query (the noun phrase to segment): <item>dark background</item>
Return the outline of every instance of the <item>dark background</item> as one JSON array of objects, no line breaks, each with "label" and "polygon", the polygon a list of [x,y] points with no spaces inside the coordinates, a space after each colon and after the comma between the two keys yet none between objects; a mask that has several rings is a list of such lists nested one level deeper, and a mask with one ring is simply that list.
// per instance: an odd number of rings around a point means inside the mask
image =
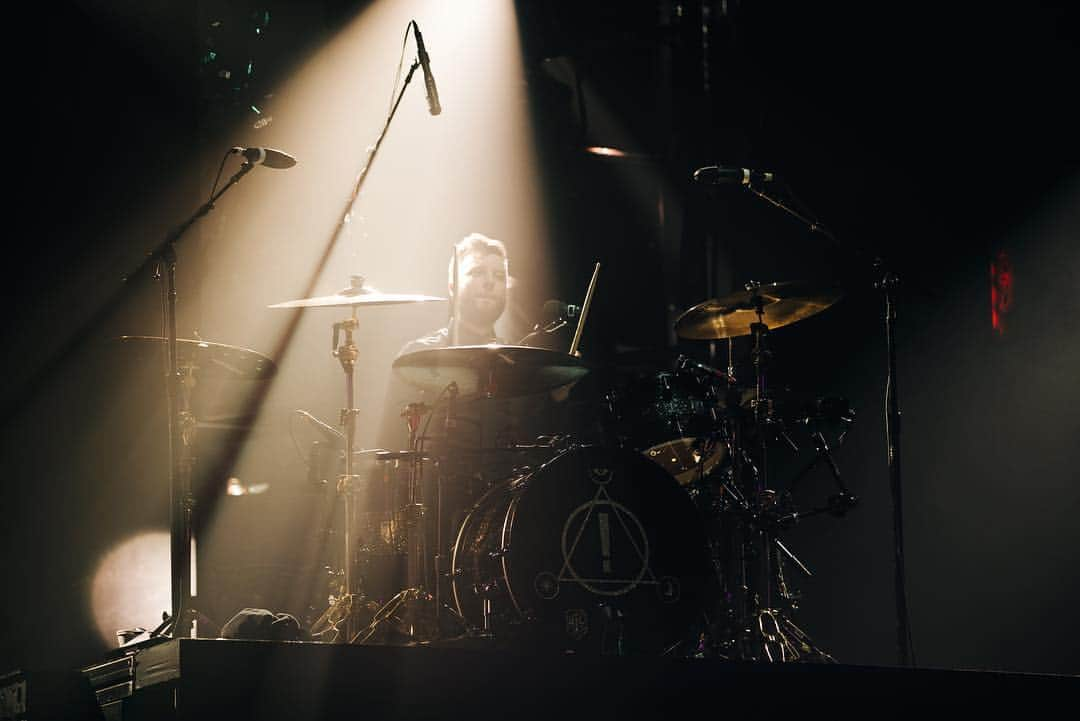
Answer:
[{"label": "dark background", "polygon": [[[843,282],[846,297],[830,311],[775,333],[776,378],[805,392],[846,396],[859,417],[837,459],[861,505],[846,518],[810,518],[785,538],[815,574],[797,582],[805,594],[799,624],[843,663],[895,663],[891,511],[882,413],[886,364],[881,300],[866,260],[880,255],[901,278],[897,332],[903,447],[908,591],[916,661],[924,666],[1074,673],[1080,671],[1076,515],[1080,509],[1078,275],[1080,271],[1080,157],[1074,96],[1080,36],[1077,11],[1065,3],[1023,3],[1001,7],[807,3],[729,2],[519,2],[518,13],[557,268],[552,297],[575,298],[596,259],[607,268],[592,320],[595,356],[628,366],[659,367],[678,350],[709,361],[706,343],[674,342],[670,325],[679,311],[751,279]],[[146,251],[202,199],[175,159],[219,145],[242,100],[220,96],[199,65],[201,24],[210,10],[246,14],[256,5],[80,2],[18,11],[8,26],[23,42],[7,47],[8,232],[0,506],[0,667],[88,664],[105,650],[87,609],[87,576],[108,545],[167,511],[162,419],[152,372],[104,341],[138,326],[154,331],[156,290],[147,276],[120,283]],[[365,3],[263,3],[282,19],[267,28],[259,80],[268,86],[304,51]],[[691,186],[692,169],[717,162],[776,171],[778,195],[797,198],[843,242],[841,249],[745,191]],[[1015,297],[1004,334],[990,328],[990,263],[1004,250],[1014,266]],[[808,507],[832,490],[827,475],[815,474],[798,491]],[[620,145],[636,155],[620,161],[582,154],[585,143]],[[554,80],[550,59],[564,57],[579,83]],[[777,485],[800,460],[786,458],[777,465]],[[105,376],[143,390],[120,396]],[[597,105],[603,103],[620,127],[605,126]]]}]

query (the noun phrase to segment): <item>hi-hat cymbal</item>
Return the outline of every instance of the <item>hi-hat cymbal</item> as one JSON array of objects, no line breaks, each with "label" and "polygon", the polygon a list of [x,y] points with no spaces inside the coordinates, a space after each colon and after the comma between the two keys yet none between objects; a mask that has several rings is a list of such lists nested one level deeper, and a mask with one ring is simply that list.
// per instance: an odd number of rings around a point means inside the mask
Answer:
[{"label": "hi-hat cymbal", "polygon": [[[199,377],[238,380],[263,380],[272,377],[276,371],[276,366],[273,360],[255,351],[240,347],[191,339],[177,339],[177,360],[180,367],[193,367]],[[167,338],[155,336],[122,336],[118,339],[126,346],[141,348],[155,348],[165,343]]]},{"label": "hi-hat cymbal", "polygon": [[439,301],[447,300],[446,298],[416,294],[394,293],[384,293],[365,285],[363,276],[352,276],[350,287],[331,295],[314,297],[287,301],[267,306],[271,308],[337,307],[398,304]]},{"label": "hi-hat cymbal", "polygon": [[761,321],[770,329],[782,327],[819,313],[834,304],[843,294],[838,287],[802,281],[790,281],[764,284],[718,298],[707,300],[685,311],[675,322],[676,335],[686,339],[712,340],[751,335],[753,324],[759,322],[758,310],[760,305]]},{"label": "hi-hat cymbal", "polygon": [[589,369],[580,358],[549,349],[521,346],[490,344],[480,345],[427,348],[412,352],[397,358],[393,364],[394,370],[404,381],[418,388],[437,393],[441,392],[452,382],[456,383],[460,397],[476,397],[507,398],[537,393],[563,386],[576,381],[588,373]]}]

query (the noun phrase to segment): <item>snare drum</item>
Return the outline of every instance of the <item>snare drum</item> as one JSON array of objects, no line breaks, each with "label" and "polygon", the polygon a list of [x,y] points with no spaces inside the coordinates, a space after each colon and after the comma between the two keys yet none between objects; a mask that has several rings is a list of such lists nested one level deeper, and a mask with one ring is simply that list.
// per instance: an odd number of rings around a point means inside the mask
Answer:
[{"label": "snare drum", "polygon": [[524,638],[530,646],[598,653],[660,653],[686,636],[701,615],[712,574],[702,520],[687,493],[663,470],[633,451],[584,445],[566,450],[536,470],[513,477],[485,494],[462,523],[452,554],[452,596],[458,613],[474,626],[492,631],[496,637]]}]

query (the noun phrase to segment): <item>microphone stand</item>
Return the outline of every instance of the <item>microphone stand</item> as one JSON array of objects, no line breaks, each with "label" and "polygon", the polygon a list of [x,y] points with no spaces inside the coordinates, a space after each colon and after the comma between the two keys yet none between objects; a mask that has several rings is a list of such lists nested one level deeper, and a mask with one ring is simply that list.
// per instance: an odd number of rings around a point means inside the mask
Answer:
[{"label": "microphone stand", "polygon": [[[895,327],[897,315],[896,289],[899,283],[899,277],[885,266],[884,260],[879,257],[873,259],[872,266],[876,278],[872,286],[881,293],[884,309],[884,319],[888,365],[886,385],[886,426],[887,460],[893,509],[894,563],[894,583],[898,660],[901,667],[912,664],[911,633],[907,602],[903,533],[901,457],[901,414],[898,397]],[[801,214],[782,202],[750,184],[745,184],[747,190],[802,222],[813,232],[820,233],[837,247],[852,252],[863,261],[867,258],[864,252],[841,243],[825,226]]]},{"label": "microphone stand", "polygon": [[176,310],[176,259],[175,244],[194,223],[212,210],[216,201],[255,166],[246,161],[226,184],[191,216],[169,233],[163,242],[152,251],[131,276],[137,275],[150,266],[154,267],[153,278],[159,282],[164,278],[161,288],[163,324],[166,330],[166,388],[169,442],[171,611],[151,635],[158,636],[171,632],[172,638],[192,637],[196,612],[192,605],[192,517],[195,501],[191,489],[191,434],[184,431],[194,427],[194,420],[187,407],[186,396],[183,405],[179,402],[182,384],[189,379],[182,377],[178,364]]},{"label": "microphone stand", "polygon": [[324,264],[329,254],[346,225],[350,222],[352,208],[355,203],[379,149],[387,133],[406,90],[415,72],[421,64],[414,60],[405,78],[400,91],[375,142],[368,150],[368,154],[364,165],[359,172],[352,191],[346,203],[338,224],[335,228],[323,259]]},{"label": "microphone stand", "polygon": [[[354,592],[355,580],[352,570],[353,558],[350,497],[353,483],[356,478],[353,448],[356,431],[356,419],[360,409],[354,407],[355,368],[358,352],[351,333],[359,326],[354,305],[352,318],[334,325],[334,354],[339,360],[345,375],[346,387],[346,408],[341,409],[340,416],[345,444],[345,468],[338,480],[338,491],[344,499],[344,537],[343,584],[341,593],[331,600],[330,606],[311,627],[312,636],[332,632],[334,641],[343,635],[339,625],[344,622],[344,638],[347,643],[367,641],[361,636],[372,628],[357,630],[358,621],[353,602],[361,594]],[[368,173],[412,78],[420,63],[414,60],[375,143],[369,148],[365,164],[361,169],[337,225],[334,229],[319,266],[323,267],[343,230],[350,221],[352,207],[356,202]],[[339,334],[343,329],[346,336],[345,344],[338,346]]]}]

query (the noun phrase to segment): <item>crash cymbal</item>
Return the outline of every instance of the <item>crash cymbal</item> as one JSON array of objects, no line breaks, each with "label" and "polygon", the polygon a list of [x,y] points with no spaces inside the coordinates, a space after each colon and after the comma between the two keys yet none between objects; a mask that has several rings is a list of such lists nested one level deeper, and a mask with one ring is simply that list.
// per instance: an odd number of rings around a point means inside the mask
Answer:
[{"label": "crash cymbal", "polygon": [[685,311],[675,322],[676,335],[686,339],[711,340],[751,335],[751,326],[760,319],[757,312],[759,304],[762,312],[761,320],[770,330],[782,327],[819,313],[834,304],[842,295],[842,290],[833,286],[802,281],[791,281],[763,284],[718,298],[707,300]]},{"label": "crash cymbal", "polygon": [[271,308],[337,307],[400,304],[439,301],[448,300],[444,298],[417,294],[393,293],[384,293],[365,285],[364,278],[360,276],[352,276],[350,287],[331,295],[292,300],[267,306]]},{"label": "crash cymbal", "polygon": [[[276,373],[276,365],[271,359],[255,351],[240,347],[191,339],[177,339],[177,355],[178,365],[182,367],[193,367],[199,377],[206,379],[210,378],[240,380],[261,380],[271,378]],[[121,336],[119,339],[125,346],[146,349],[159,347],[166,342],[167,338],[154,336]]]},{"label": "crash cymbal", "polygon": [[452,381],[457,384],[459,397],[478,397],[507,398],[537,393],[563,386],[578,380],[588,373],[589,369],[581,359],[558,351],[532,347],[491,344],[481,345],[427,348],[412,352],[397,358],[393,364],[394,370],[405,382],[424,390],[440,394]]}]

